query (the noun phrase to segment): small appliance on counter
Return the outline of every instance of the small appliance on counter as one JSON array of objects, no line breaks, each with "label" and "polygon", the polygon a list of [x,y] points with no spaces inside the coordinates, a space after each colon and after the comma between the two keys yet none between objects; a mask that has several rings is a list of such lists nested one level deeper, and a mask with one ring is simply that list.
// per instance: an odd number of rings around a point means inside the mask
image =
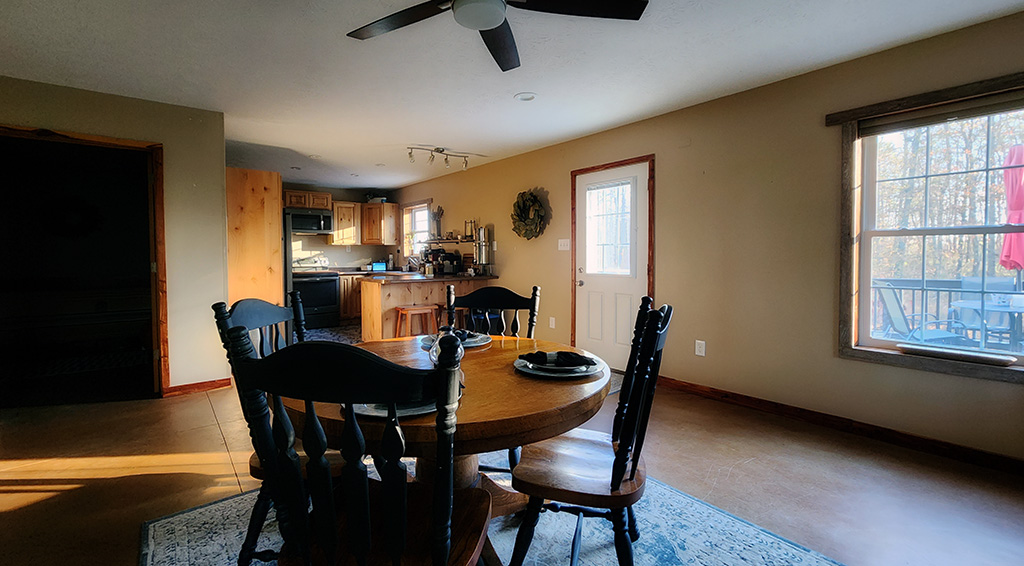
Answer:
[{"label": "small appliance on counter", "polygon": [[475,270],[477,275],[486,276],[493,275],[493,263],[492,242],[488,239],[487,228],[481,225],[477,230],[477,238],[474,244],[474,256]]}]

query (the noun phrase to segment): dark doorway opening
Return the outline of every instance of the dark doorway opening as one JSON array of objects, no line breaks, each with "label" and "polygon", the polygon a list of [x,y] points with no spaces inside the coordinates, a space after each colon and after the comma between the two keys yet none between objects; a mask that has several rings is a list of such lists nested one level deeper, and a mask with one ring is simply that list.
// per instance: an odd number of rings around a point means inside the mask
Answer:
[{"label": "dark doorway opening", "polygon": [[144,150],[0,135],[0,168],[5,205],[0,209],[0,264],[5,274],[0,282],[0,342],[3,352],[0,367],[0,407],[118,400],[154,397],[157,392],[154,359],[154,310],[151,205],[153,153]]}]

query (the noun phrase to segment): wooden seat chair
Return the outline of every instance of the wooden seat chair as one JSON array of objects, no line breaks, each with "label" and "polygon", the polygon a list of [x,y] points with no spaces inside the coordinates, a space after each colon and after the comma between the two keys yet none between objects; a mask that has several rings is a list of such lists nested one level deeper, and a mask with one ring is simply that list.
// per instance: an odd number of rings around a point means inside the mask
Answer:
[{"label": "wooden seat chair", "polygon": [[[632,507],[642,497],[647,473],[641,455],[666,336],[672,313],[672,306],[664,305],[658,310],[649,310],[652,300],[644,296],[638,315],[630,356],[611,435],[579,428],[558,437],[523,447],[521,461],[512,471],[512,488],[530,496],[509,566],[521,566],[526,558],[542,510],[577,514],[577,525],[571,548],[571,564],[577,564],[581,543],[582,521],[585,516],[608,519],[612,524],[616,552],[620,566],[633,565],[632,542],[640,537]],[[606,475],[594,474],[601,469],[608,470]]]},{"label": "wooden seat chair", "polygon": [[[435,369],[423,370],[402,367],[359,348],[334,342],[301,342],[260,359],[244,328],[231,328],[228,333],[233,374],[248,412],[263,415],[252,424],[257,451],[277,489],[272,490],[284,544],[278,558],[280,564],[431,564],[435,566],[476,564],[485,542],[490,516],[490,495],[482,488],[453,489],[454,442],[459,386],[458,338],[451,336],[442,337],[440,355]],[[413,404],[432,401],[436,407],[436,465],[430,470],[433,483],[409,482],[402,458],[405,450],[404,436],[396,416],[398,404]],[[341,436],[341,453],[346,461],[336,490],[329,469],[325,434],[315,411],[314,402],[340,404],[346,421]],[[389,408],[379,436],[363,434],[354,407],[362,403],[384,404]],[[304,421],[294,428],[281,402],[281,397],[305,400]],[[309,459],[306,468],[307,482],[302,482],[300,462],[292,446],[297,432],[301,433]],[[370,479],[363,461],[369,444],[381,481]],[[275,401],[268,407],[268,395]]]},{"label": "wooden seat chair", "polygon": [[[461,308],[469,309],[466,318],[467,330],[488,334],[519,336],[520,325],[519,320],[519,311],[526,311],[528,315],[526,338],[533,338],[536,325],[540,299],[540,286],[534,286],[530,297],[521,296],[506,288],[494,286],[483,287],[461,297],[456,297],[454,285],[447,286],[446,305],[448,325],[454,327],[456,316],[456,309]],[[511,325],[506,324],[505,311],[511,311]],[[499,311],[498,316],[492,311]]]},{"label": "wooden seat chair", "polygon": [[[518,311],[523,310],[528,313],[526,338],[533,339],[539,310],[540,294],[540,286],[534,286],[530,297],[521,296],[506,288],[494,286],[483,287],[461,297],[456,297],[454,285],[447,285],[446,306],[448,325],[454,329],[457,309],[467,309],[464,316],[468,330],[485,334],[497,334],[504,335],[509,330],[511,336],[518,337],[520,328]],[[518,464],[520,448],[516,447],[508,450],[509,468],[481,465],[480,470],[487,472],[498,472],[507,473]],[[511,325],[506,325],[506,311],[510,311]],[[496,326],[492,328],[492,318],[496,320]],[[493,311],[498,311],[495,317]]]},{"label": "wooden seat chair", "polygon": [[[223,301],[212,305],[218,332],[225,350],[229,349],[228,330],[233,327],[241,327],[256,335],[258,356],[264,357],[293,343],[293,336],[300,342],[305,339],[304,315],[299,291],[289,292],[291,307],[281,307],[260,299],[243,299],[236,302],[229,308]],[[270,560],[277,555],[275,551],[268,550],[257,552],[256,547],[259,536],[273,502],[267,471],[256,450],[249,459],[249,472],[252,477],[261,481],[261,486],[251,514],[245,538],[237,560],[238,566],[247,566],[254,557],[262,561]],[[334,475],[339,474],[344,462],[340,456],[329,458]],[[247,406],[238,390],[243,412],[252,432],[252,420],[260,417],[247,412]],[[306,458],[300,444],[297,450],[302,460]],[[255,436],[252,440],[255,449],[256,440]]]}]

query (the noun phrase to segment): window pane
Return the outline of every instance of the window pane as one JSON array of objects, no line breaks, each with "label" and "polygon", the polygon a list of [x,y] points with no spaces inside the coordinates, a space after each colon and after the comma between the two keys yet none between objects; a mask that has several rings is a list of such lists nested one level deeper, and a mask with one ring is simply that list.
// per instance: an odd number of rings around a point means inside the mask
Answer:
[{"label": "window pane", "polygon": [[876,227],[880,229],[917,228],[924,226],[924,191],[925,183],[923,179],[905,179],[901,180],[878,182],[876,193]]},{"label": "window pane", "polygon": [[880,180],[904,178],[924,175],[927,155],[927,127],[919,128],[881,135],[877,139],[877,176]]},{"label": "window pane", "polygon": [[953,286],[951,282],[958,282],[963,276],[980,276],[983,269],[983,249],[984,237],[980,235],[959,235],[931,236],[925,238],[925,268],[926,286],[933,288],[947,288]]},{"label": "window pane", "polygon": [[586,267],[587,273],[608,274],[630,274],[632,270],[631,251],[632,247],[631,236],[632,226],[631,222],[632,182],[588,187],[586,198],[586,236],[587,240]]},{"label": "window pane", "polygon": [[888,236],[872,238],[871,279],[907,279],[920,281],[922,270],[922,236]]},{"label": "window pane", "polygon": [[987,153],[987,117],[979,117],[968,119],[951,121],[929,127],[929,175],[984,169],[986,165]]},{"label": "window pane", "polygon": [[969,173],[939,176],[928,179],[928,226],[935,227],[968,226],[983,225],[985,216],[985,181],[986,177],[984,173]]},{"label": "window pane", "polygon": [[1007,166],[1007,155],[1011,146],[1024,143],[1024,109],[991,116],[991,155],[989,161],[990,168]]}]

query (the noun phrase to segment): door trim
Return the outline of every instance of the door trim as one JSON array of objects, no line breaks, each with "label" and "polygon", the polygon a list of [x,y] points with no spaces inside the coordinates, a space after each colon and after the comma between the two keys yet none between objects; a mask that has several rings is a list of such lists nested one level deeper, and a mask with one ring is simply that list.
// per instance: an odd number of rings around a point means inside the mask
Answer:
[{"label": "door trim", "polygon": [[5,136],[141,151],[149,154],[148,205],[150,240],[150,274],[152,334],[154,355],[153,364],[153,392],[161,398],[170,392],[167,318],[168,320],[164,209],[163,166],[163,145],[159,143],[80,133],[56,131],[46,129],[18,126],[0,125],[0,135]]},{"label": "door trim", "polygon": [[576,207],[577,177],[583,175],[647,162],[648,166],[648,179],[647,183],[648,201],[648,241],[647,274],[647,292],[648,296],[654,297],[654,271],[655,227],[654,198],[655,192],[655,154],[649,154],[641,156],[571,171],[571,192],[570,196],[571,210],[571,268],[572,272],[571,285],[570,345],[576,346],[576,315],[577,269],[576,261],[577,243],[577,211]]}]

